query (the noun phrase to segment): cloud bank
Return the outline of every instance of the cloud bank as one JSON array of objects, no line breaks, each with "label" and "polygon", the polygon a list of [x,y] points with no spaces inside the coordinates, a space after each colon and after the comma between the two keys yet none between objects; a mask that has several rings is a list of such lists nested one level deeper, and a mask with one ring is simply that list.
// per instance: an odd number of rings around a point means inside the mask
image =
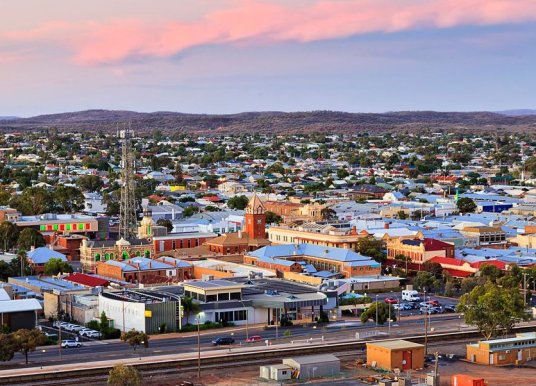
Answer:
[{"label": "cloud bank", "polygon": [[252,45],[257,44],[276,44],[280,42],[309,42],[341,38],[370,33],[391,33],[416,29],[434,29],[470,25],[482,26],[536,21],[536,3],[532,0],[332,0],[322,0],[296,5],[286,3],[255,0],[237,0],[225,9],[214,9],[195,21],[177,21],[147,22],[141,17],[107,20],[92,20],[75,24],[61,20],[45,23],[29,30],[4,33],[3,40],[20,43],[31,42],[42,44],[50,43],[67,47],[72,53],[72,60],[79,65],[94,65],[119,63],[138,58],[157,58],[173,56],[191,48],[207,45],[238,44]]}]

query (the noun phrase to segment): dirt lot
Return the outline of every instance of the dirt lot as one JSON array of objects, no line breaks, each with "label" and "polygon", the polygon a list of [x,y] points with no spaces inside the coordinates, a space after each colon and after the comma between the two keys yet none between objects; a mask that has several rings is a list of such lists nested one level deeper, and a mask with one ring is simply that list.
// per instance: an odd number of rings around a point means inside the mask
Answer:
[{"label": "dirt lot", "polygon": [[[455,361],[449,361],[442,359],[439,366],[439,371],[441,375],[441,386],[451,386],[451,376],[458,373],[462,373],[484,378],[490,386],[536,386],[536,361],[525,367],[493,367],[477,365],[459,360]],[[176,375],[158,377],[144,378],[145,384],[150,385],[169,386],[180,385],[181,381],[190,381],[197,385],[212,386],[254,386],[261,385],[265,386],[278,384],[277,383],[264,381],[259,378],[259,365],[247,365],[238,368],[202,370],[202,378],[198,381],[196,372],[182,372],[178,371]],[[343,357],[341,364],[342,375],[336,378],[310,381],[306,384],[323,385],[352,385],[357,386],[366,384],[358,382],[358,378],[379,373],[374,370],[356,366],[357,355],[353,357]],[[460,343],[455,345],[444,345],[429,348],[429,352],[439,351],[440,355],[449,354],[456,354],[463,357],[465,353],[465,345]],[[432,366],[412,374],[414,381],[419,380],[424,381],[427,373],[433,370]],[[305,383],[299,383],[295,380],[291,384],[296,385]]]}]

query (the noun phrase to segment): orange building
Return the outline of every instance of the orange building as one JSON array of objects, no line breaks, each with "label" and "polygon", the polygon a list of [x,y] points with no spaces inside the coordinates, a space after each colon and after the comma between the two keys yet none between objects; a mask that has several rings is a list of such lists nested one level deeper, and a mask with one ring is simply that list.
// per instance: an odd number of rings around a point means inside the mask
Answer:
[{"label": "orange building", "polygon": [[515,365],[522,364],[536,357],[536,333],[534,332],[516,334],[515,338],[510,338],[481,341],[474,344],[467,344],[466,359],[471,362],[487,365]]},{"label": "orange building", "polygon": [[384,369],[388,370],[399,369],[403,371],[421,369],[424,367],[424,345],[402,340],[394,340],[390,341],[372,342],[366,344],[367,348],[367,365],[372,367]]}]

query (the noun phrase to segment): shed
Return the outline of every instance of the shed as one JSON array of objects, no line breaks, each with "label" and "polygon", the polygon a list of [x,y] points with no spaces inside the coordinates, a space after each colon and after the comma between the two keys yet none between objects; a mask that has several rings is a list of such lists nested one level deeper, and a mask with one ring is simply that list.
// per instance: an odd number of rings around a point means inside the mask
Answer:
[{"label": "shed", "polygon": [[384,341],[367,343],[367,365],[384,369],[391,370],[397,368],[403,370],[412,370],[424,368],[424,345],[404,340],[390,340]]},{"label": "shed", "polygon": [[269,379],[279,381],[292,379],[292,375],[295,370],[291,367],[287,365],[281,364],[275,364],[277,365],[263,366],[260,367],[260,377],[265,379]]},{"label": "shed", "polygon": [[333,376],[339,374],[340,370],[340,359],[331,354],[322,354],[320,355],[315,355],[289,358],[283,359],[283,364],[291,367],[297,370],[296,378],[301,379],[306,379],[327,376]]}]

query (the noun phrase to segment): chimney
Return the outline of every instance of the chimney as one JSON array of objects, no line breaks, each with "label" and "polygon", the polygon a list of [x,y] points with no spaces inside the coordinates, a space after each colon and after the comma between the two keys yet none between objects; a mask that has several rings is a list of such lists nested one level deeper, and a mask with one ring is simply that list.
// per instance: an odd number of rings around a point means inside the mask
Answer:
[{"label": "chimney", "polygon": [[354,226],[351,228],[350,235],[357,235],[357,230],[356,226]]},{"label": "chimney", "polygon": [[242,231],[240,230],[238,230],[238,238],[241,239],[242,239]]},{"label": "chimney", "polygon": [[390,227],[390,223],[389,222],[385,222],[384,225],[384,229],[389,229]]}]

